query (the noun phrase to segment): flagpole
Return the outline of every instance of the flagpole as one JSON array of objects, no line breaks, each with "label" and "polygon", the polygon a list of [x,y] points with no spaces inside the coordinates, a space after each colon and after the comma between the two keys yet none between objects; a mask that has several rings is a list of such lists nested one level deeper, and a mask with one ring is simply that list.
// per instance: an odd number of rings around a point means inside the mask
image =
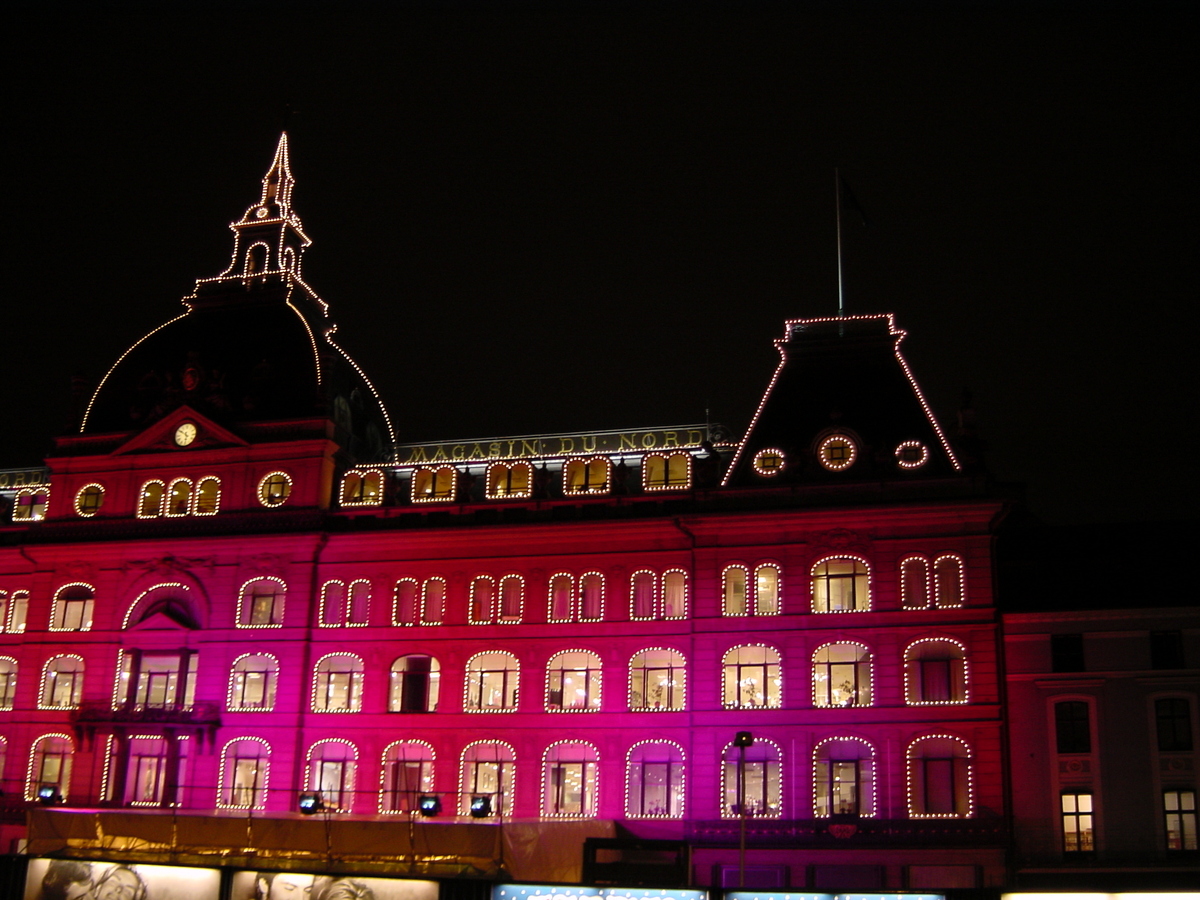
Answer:
[{"label": "flagpole", "polygon": [[842,250],[841,227],[841,183],[839,167],[835,167],[835,214],[837,245],[838,306],[838,317],[845,317],[842,269]]}]

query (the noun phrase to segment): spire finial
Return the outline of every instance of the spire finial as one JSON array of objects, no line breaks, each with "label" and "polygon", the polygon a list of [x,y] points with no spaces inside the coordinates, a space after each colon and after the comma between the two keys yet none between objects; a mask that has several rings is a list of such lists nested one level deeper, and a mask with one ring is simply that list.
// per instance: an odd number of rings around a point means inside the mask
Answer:
[{"label": "spire finial", "polygon": [[290,171],[288,152],[288,138],[285,130],[280,137],[271,166],[263,180],[263,191],[261,205],[268,206],[273,204],[278,206],[285,217],[290,213],[291,195],[294,180]]}]

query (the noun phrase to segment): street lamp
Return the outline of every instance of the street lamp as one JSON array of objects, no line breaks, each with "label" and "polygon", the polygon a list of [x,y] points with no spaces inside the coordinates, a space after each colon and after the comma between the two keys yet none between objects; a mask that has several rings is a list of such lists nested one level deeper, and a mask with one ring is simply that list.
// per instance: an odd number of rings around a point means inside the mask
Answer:
[{"label": "street lamp", "polygon": [[753,745],[754,738],[751,732],[743,731],[735,734],[734,745],[739,748],[739,754],[737,778],[737,803],[739,815],[739,889],[745,889],[745,858],[746,824],[745,771],[746,748]]}]

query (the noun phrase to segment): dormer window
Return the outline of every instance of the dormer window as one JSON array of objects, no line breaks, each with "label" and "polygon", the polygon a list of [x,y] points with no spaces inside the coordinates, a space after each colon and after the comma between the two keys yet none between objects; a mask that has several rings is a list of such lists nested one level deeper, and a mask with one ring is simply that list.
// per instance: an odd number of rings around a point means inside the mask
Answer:
[{"label": "dormer window", "polygon": [[564,468],[564,493],[570,495],[597,494],[606,494],[610,492],[611,474],[611,463],[606,457],[592,457],[592,458],[571,460]]},{"label": "dormer window", "polygon": [[454,501],[456,492],[457,471],[448,465],[436,468],[421,468],[414,471],[412,477],[411,499],[415,503],[447,501]]},{"label": "dormer window", "polygon": [[15,498],[12,516],[13,521],[41,521],[45,516],[48,503],[49,492],[48,488],[37,488],[18,491]]},{"label": "dormer window", "polygon": [[647,491],[685,490],[691,486],[691,455],[682,452],[667,455],[657,453],[646,456],[643,462],[643,488]]},{"label": "dormer window", "polygon": [[488,499],[523,499],[531,496],[532,466],[528,463],[494,463],[488,466],[486,477],[486,495]]},{"label": "dormer window", "polygon": [[350,471],[343,477],[341,496],[341,502],[343,506],[368,506],[379,505],[382,499],[382,474],[379,470]]}]

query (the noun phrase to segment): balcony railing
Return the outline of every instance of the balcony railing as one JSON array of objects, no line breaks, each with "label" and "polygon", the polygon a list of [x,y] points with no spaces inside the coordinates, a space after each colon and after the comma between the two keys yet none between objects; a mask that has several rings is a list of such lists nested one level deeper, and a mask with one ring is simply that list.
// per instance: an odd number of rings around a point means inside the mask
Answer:
[{"label": "balcony railing", "polygon": [[[801,845],[814,847],[939,845],[946,846],[986,846],[1003,845],[1007,840],[1008,822],[1002,817],[971,818],[890,819],[839,816],[829,819],[810,819],[796,820],[749,818],[745,820],[747,843],[751,845]],[[693,820],[688,822],[687,837],[693,845],[738,843],[741,822],[737,819]]]},{"label": "balcony railing", "polygon": [[128,704],[115,710],[105,704],[84,704],[73,714],[73,721],[79,725],[94,726],[104,724],[155,724],[201,726],[220,726],[220,707],[212,703],[196,703],[188,707],[175,708]]}]

